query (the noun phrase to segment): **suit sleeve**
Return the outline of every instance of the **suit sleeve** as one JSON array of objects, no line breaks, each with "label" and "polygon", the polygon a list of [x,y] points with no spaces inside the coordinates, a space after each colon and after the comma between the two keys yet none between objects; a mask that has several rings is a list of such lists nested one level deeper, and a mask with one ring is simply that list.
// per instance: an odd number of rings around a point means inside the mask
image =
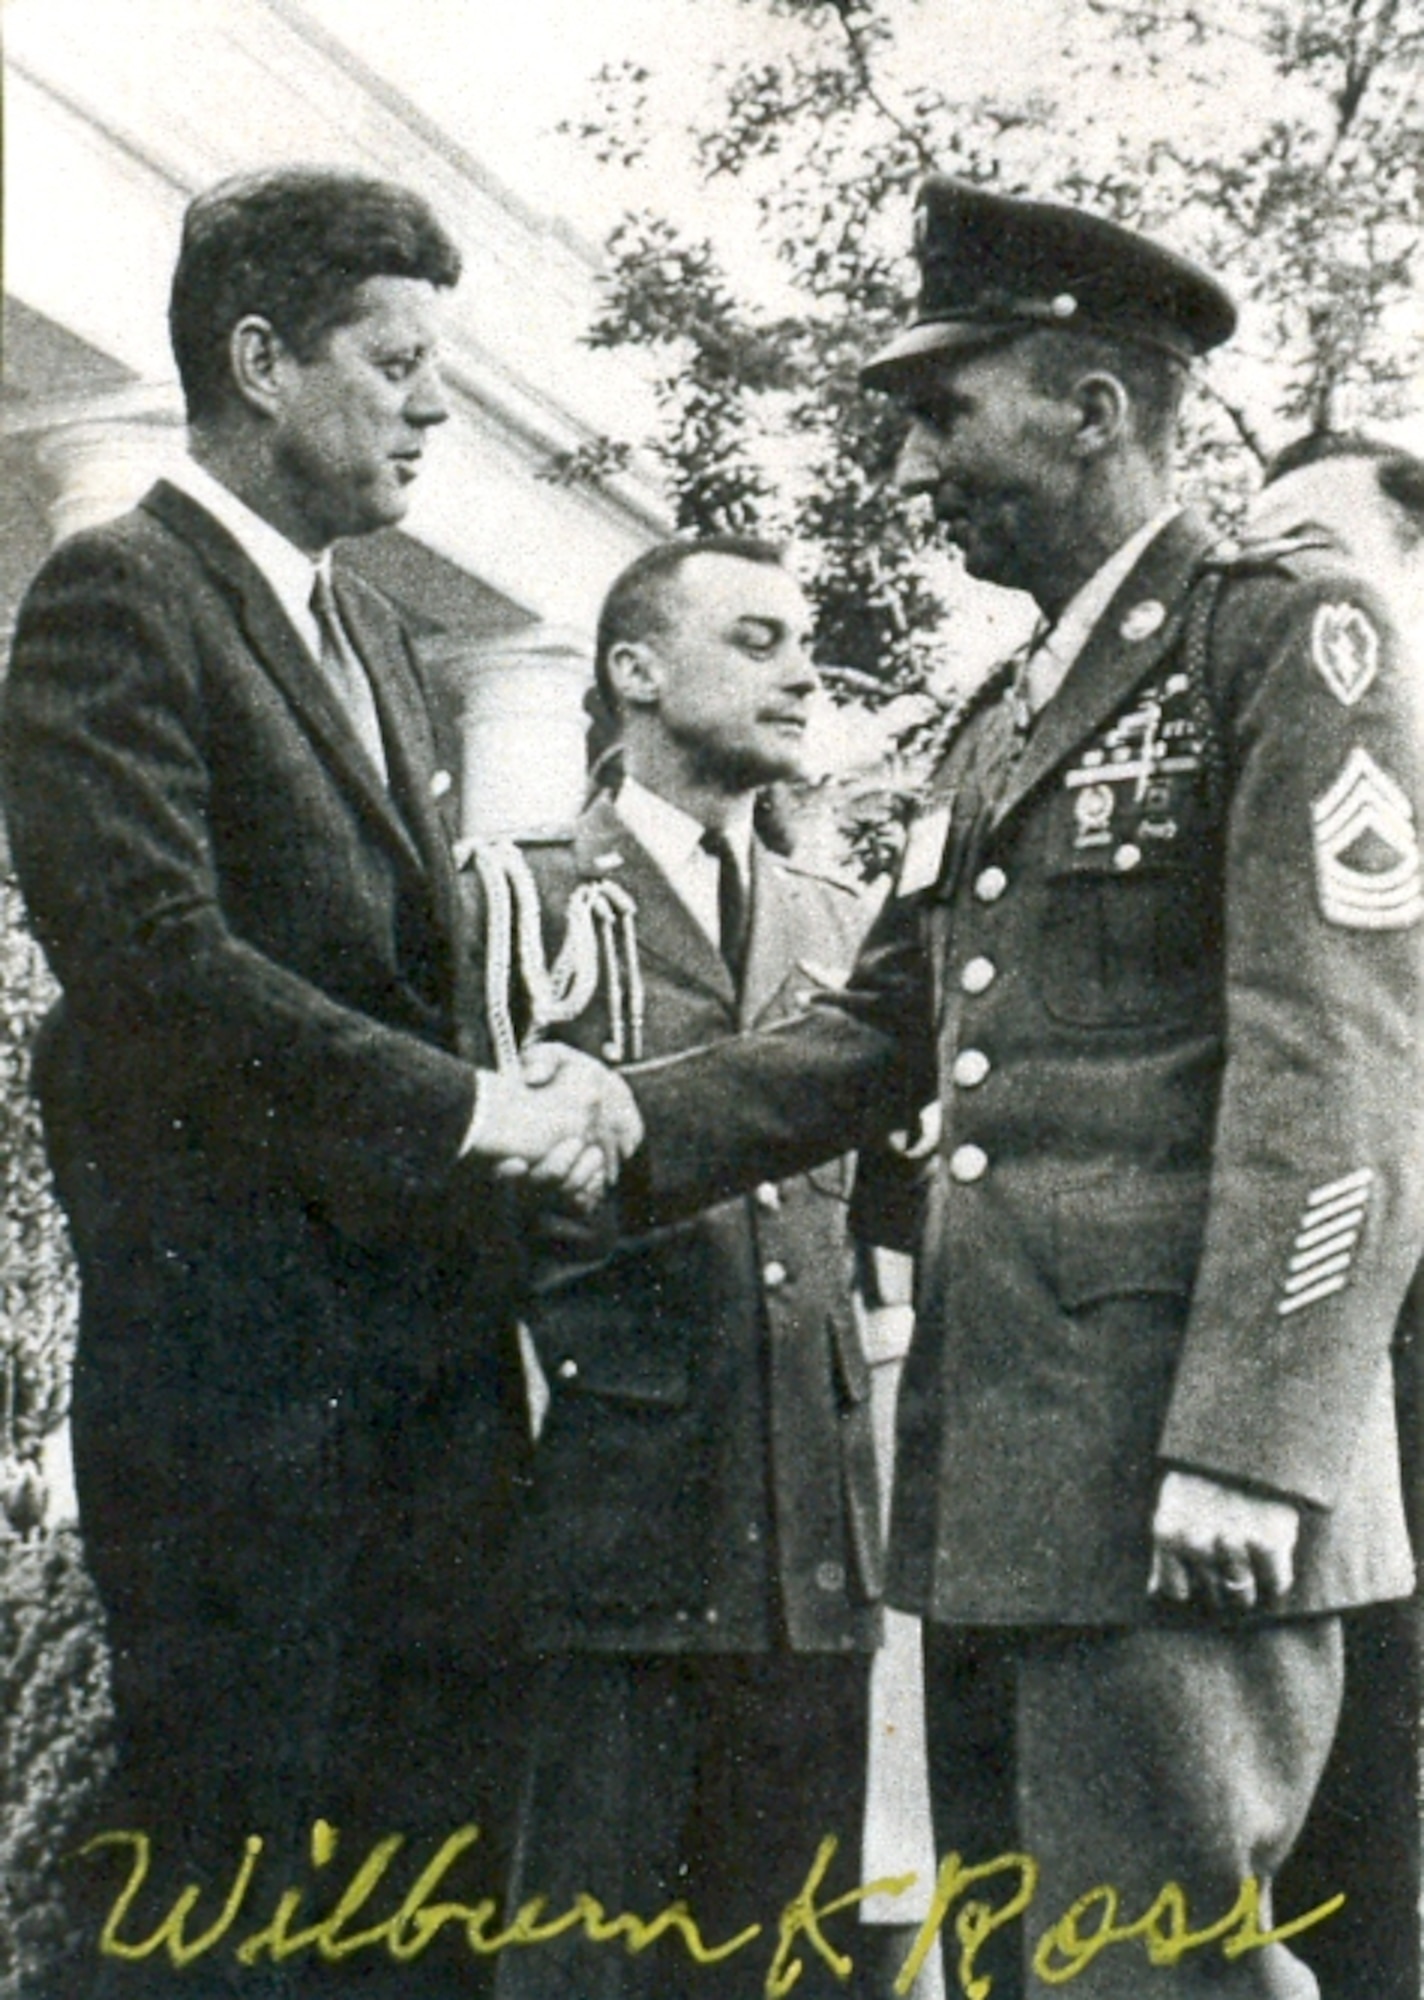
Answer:
[{"label": "suit sleeve", "polygon": [[1424,1243],[1421,1143],[1424,907],[1419,828],[1424,808],[1418,667],[1403,654],[1382,604],[1353,577],[1235,581],[1222,602],[1214,651],[1234,728],[1234,765],[1225,847],[1226,1044],[1204,1252],[1161,1451],[1169,1461],[1228,1480],[1262,1485],[1311,1506],[1329,1509],[1345,1486],[1370,1391],[1385,1368],[1399,1308]]},{"label": "suit sleeve", "polygon": [[5,701],[3,749],[7,810],[15,858],[35,928],[77,1019],[97,1030],[96,1045],[120,1054],[132,1101],[147,1093],[170,1120],[220,1116],[228,1142],[262,1149],[299,1191],[357,1234],[403,1227],[414,1207],[445,1192],[474,1100],[472,1070],[443,1050],[342,1004],[235,933],[229,923],[210,833],[210,717],[205,712],[193,610],[176,579],[141,551],[102,531],[73,541],[51,558],[22,610]]},{"label": "suit sleeve", "polygon": [[743,1190],[762,1179],[781,1179],[912,1123],[919,1106],[934,1093],[928,980],[916,900],[902,897],[890,900],[875,919],[846,987],[818,994],[805,1010],[773,1027],[624,1070],[648,1128],[637,1191],[657,1215],[685,1211]]}]

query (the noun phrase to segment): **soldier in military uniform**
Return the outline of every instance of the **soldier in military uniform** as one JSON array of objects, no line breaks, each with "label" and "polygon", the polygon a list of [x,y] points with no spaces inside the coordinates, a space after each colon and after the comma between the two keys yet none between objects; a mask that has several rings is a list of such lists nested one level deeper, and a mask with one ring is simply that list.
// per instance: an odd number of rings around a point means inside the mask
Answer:
[{"label": "soldier in military uniform", "polygon": [[[823,1838],[841,1843],[829,1881],[854,1885],[866,1772],[869,1664],[880,1630],[881,1546],[868,1373],[851,1307],[847,1161],[840,1159],[594,1257],[572,1244],[545,1261],[530,1325],[550,1394],[519,1553],[527,1647],[538,1659],[512,1905],[544,1893],[557,1913],[582,1891],[646,1919],[684,1899],[710,1945],[762,1924],[762,1939],[713,1970],[695,1967],[675,1936],[639,1957],[573,1936],[500,1957],[500,1999],[761,1992],[781,1910],[801,1889]],[[800,1011],[810,988],[840,982],[852,964],[871,912],[857,891],[769,850],[752,829],[757,788],[802,772],[809,703],[816,687],[805,596],[769,546],[728,538],[654,548],[612,586],[596,646],[599,690],[621,726],[621,783],[597,793],[567,841],[479,858],[497,931],[503,905],[516,998],[510,1033],[553,1032],[614,1063],[695,1046]],[[526,944],[535,891],[543,922],[532,980]]]},{"label": "soldier in military uniform", "polygon": [[[920,1248],[916,1334],[901,1388],[888,1598],[923,1617],[937,1845],[974,1863],[1026,1853],[1037,1870],[1026,1915],[993,1929],[973,1964],[998,1995],[1048,1992],[1063,1964],[1036,1941],[1077,1898],[1108,1884],[1127,1926],[1175,1882],[1197,1931],[1226,1918],[1253,1877],[1269,1932],[1272,1880],[1299,1831],[1331,1742],[1342,1684],[1340,1610],[1411,1590],[1389,1367],[1390,1336],[1424,1236],[1420,1179],[1421,755],[1414,705],[1385,607],[1356,575],[1276,553],[1234,560],[1171,502],[1171,433],[1187,366],[1233,331],[1234,307],[1210,275],[1098,217],[932,178],[918,199],[922,299],[914,322],[865,372],[912,411],[899,479],[930,500],[971,575],[1031,592],[1045,617],[1043,638],[973,706],[910,830],[897,886],[848,986],[769,1034],[649,1065],[631,1078],[649,1130],[638,1178],[652,1213],[903,1119],[931,1071],[944,1127]],[[1142,1936],[1089,1953],[1072,1982],[1079,1999],[1316,1994],[1307,1932],[1232,1954],[1218,1935],[1171,1963],[1150,1963]],[[1010,1866],[977,1892],[1002,1912],[1021,1876]],[[1111,1926],[1103,1895],[1079,1913],[1083,1934]]]}]

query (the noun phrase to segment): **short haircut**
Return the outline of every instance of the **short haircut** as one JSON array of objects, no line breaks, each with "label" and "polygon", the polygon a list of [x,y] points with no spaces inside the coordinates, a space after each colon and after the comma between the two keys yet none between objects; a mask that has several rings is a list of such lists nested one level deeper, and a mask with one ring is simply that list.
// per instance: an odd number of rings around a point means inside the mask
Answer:
[{"label": "short haircut", "polygon": [[1036,329],[1024,337],[1029,350],[1032,375],[1037,388],[1047,395],[1067,396],[1086,374],[1104,372],[1118,379],[1127,393],[1132,411],[1134,434],[1156,464],[1165,465],[1170,458],[1187,378],[1185,363],[1164,349],[1125,337],[1054,329]]},{"label": "short haircut", "polygon": [[377,276],[410,277],[444,289],[458,282],[461,255],[422,197],[399,185],[341,170],[285,168],[228,179],[195,199],[186,212],[169,306],[170,338],[191,422],[217,414],[234,393],[228,346],[232,330],[246,314],[261,315],[300,360],[313,360],[330,332],[358,317],[357,292],[364,281]]},{"label": "short haircut", "polygon": [[1406,518],[1403,524],[1414,541],[1424,535],[1424,459],[1382,439],[1364,433],[1324,429],[1309,433],[1289,443],[1267,464],[1263,482],[1266,487],[1290,473],[1312,465],[1340,458],[1368,459],[1375,464],[1377,485]]},{"label": "short haircut", "polygon": [[704,556],[724,556],[769,567],[784,567],[784,550],[769,541],[729,534],[666,541],[643,552],[620,573],[604,598],[597,624],[594,666],[596,696],[610,719],[620,715],[620,703],[608,669],[609,654],[616,645],[642,640],[666,630],[670,623],[670,601],[678,575],[689,561]]}]

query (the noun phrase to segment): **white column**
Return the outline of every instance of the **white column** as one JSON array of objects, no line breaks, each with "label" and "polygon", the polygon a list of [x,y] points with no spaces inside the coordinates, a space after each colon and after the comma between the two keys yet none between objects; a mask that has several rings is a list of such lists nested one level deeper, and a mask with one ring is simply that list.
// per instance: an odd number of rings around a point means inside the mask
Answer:
[{"label": "white column", "polygon": [[567,831],[580,810],[586,789],[584,694],[592,679],[592,646],[582,633],[558,626],[537,625],[460,656],[467,688],[463,713],[462,830],[466,836],[535,836]]},{"label": "white column", "polygon": [[55,541],[125,513],[185,449],[184,415],[175,389],[142,384],[109,396],[28,413],[12,430],[31,438],[36,461],[46,484],[46,500]]}]

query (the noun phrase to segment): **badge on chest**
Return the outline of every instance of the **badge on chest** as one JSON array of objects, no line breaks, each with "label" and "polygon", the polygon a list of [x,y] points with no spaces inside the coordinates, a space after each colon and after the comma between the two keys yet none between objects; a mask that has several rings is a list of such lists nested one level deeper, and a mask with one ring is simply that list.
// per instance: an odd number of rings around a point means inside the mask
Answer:
[{"label": "badge on chest", "polygon": [[1187,673],[1178,670],[1139,690],[1133,701],[1089,742],[1063,776],[1063,787],[1071,806],[1073,852],[1085,856],[1102,849],[1142,856],[1170,850],[1201,819],[1201,775],[1209,750],[1206,722]]}]

